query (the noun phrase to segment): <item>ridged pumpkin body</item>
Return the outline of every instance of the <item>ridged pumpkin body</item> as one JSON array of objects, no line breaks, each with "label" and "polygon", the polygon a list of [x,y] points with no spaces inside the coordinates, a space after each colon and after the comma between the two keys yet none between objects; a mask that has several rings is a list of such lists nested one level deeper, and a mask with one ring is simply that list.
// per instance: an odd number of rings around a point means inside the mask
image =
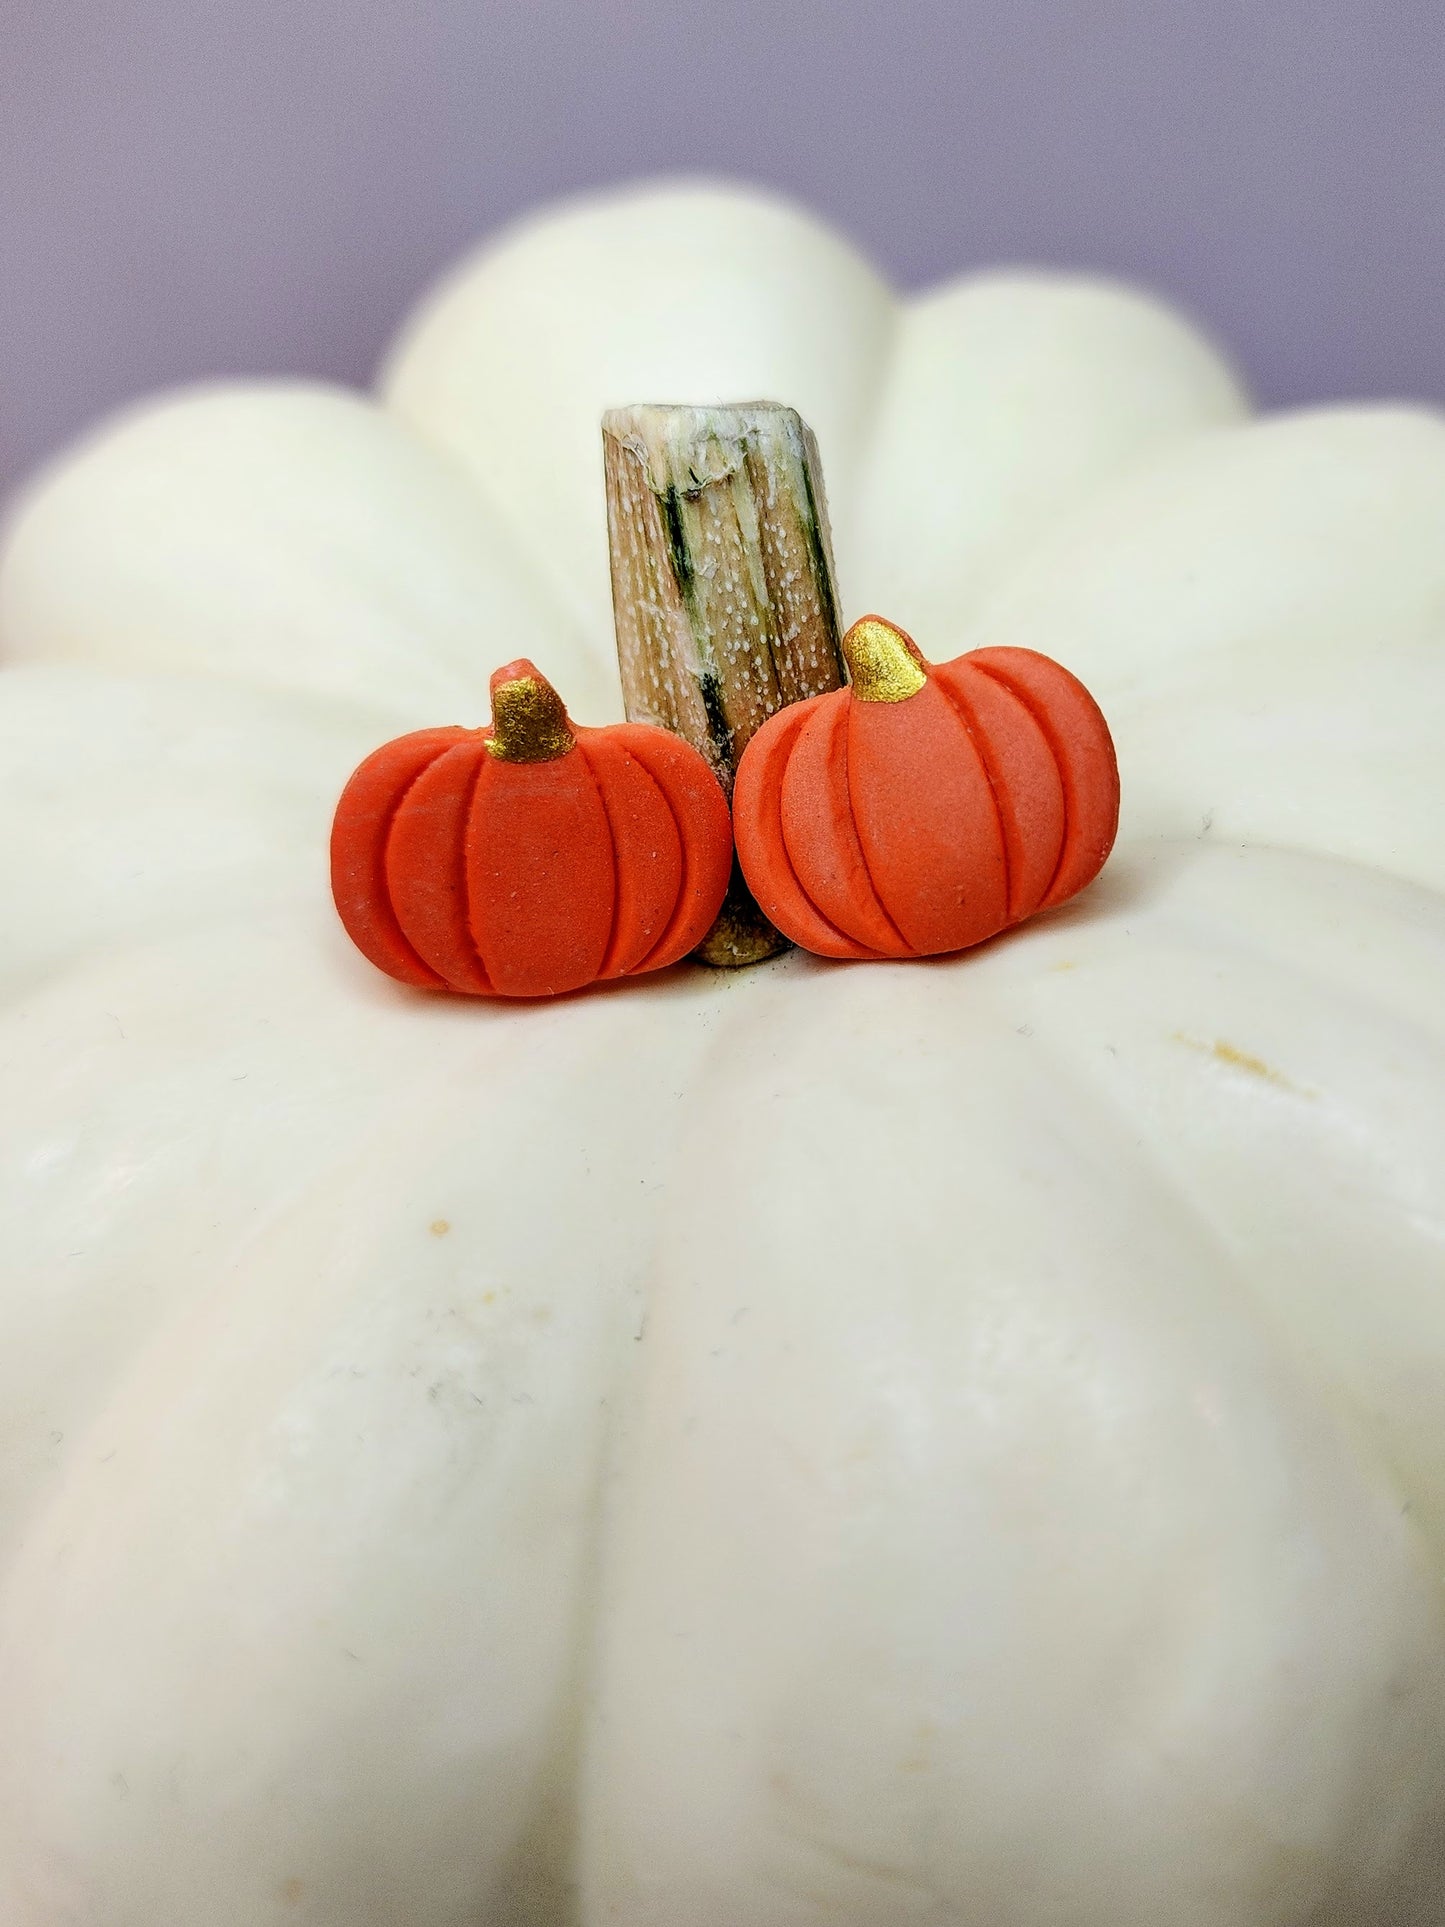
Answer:
[{"label": "ridged pumpkin body", "polygon": [[[419,987],[514,999],[555,995],[601,980],[656,970],[676,961],[699,943],[718,913],[730,874],[731,838],[726,800],[702,756],[678,738],[644,724],[575,729],[556,704],[565,735],[546,756],[502,754],[495,728],[421,730],[388,743],[360,764],[339,800],[331,840],[332,890],[345,927],[362,952],[389,976]],[[516,664],[493,679],[494,699],[502,677],[537,676],[530,664]]]},{"label": "ridged pumpkin body", "polygon": [[894,655],[874,685],[854,669],[853,685],[779,712],[759,731],[742,758],[734,798],[735,835],[744,876],[767,914],[794,942],[818,954],[851,959],[907,958],[963,950],[1076,893],[1097,875],[1112,845],[1118,819],[1118,770],[1107,723],[1083,684],[1050,658],[1017,648],[982,649],[943,665],[928,665],[903,633],[868,617]]}]

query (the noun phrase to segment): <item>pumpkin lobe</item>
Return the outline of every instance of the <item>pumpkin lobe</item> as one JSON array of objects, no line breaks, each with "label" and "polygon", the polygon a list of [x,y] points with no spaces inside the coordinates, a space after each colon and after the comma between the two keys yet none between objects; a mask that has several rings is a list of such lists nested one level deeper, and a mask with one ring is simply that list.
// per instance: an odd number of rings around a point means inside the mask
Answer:
[{"label": "pumpkin lobe", "polygon": [[1055,876],[1064,841],[1066,817],[1061,777],[1051,746],[1033,713],[1011,690],[966,657],[934,669],[935,682],[963,718],[988,775],[1003,836],[1008,881],[1007,922],[1019,922],[1039,907]]},{"label": "pumpkin lobe", "polygon": [[803,889],[790,861],[782,824],[782,792],[792,752],[800,732],[825,703],[840,701],[838,696],[820,696],[789,707],[769,719],[750,744],[740,761],[734,795],[734,822],[739,860],[749,887],[766,915],[792,939],[814,954],[841,959],[876,959],[879,953],[856,941],[833,925]]},{"label": "pumpkin lobe", "polygon": [[848,711],[848,787],[861,850],[880,901],[903,938],[919,956],[967,948],[998,932],[1008,921],[1008,874],[1003,834],[987,771],[964,722],[937,684],[932,681],[905,701],[851,702]]},{"label": "pumpkin lobe", "polygon": [[847,936],[883,956],[906,957],[913,952],[882,906],[870,876],[853,818],[848,779],[848,699],[836,697],[823,700],[795,737],[783,776],[780,806],[783,841],[798,885],[825,918]]},{"label": "pumpkin lobe", "polygon": [[484,754],[465,829],[463,857],[469,927],[497,995],[516,997],[555,995],[581,987],[599,976],[612,934],[616,899],[615,856],[608,816],[586,759],[578,752],[541,761],[513,761]]},{"label": "pumpkin lobe", "polygon": [[1056,871],[1038,907],[1051,908],[1077,893],[1096,877],[1112,847],[1118,824],[1119,785],[1116,755],[1106,720],[1090,693],[1074,675],[1054,660],[1037,652],[1000,646],[973,652],[966,660],[993,677],[1027,707],[1049,743],[1061,780],[1065,813],[1065,831]]},{"label": "pumpkin lobe", "polygon": [[461,856],[463,837],[474,790],[487,761],[483,739],[478,732],[468,732],[462,741],[434,760],[413,783],[396,814],[387,842],[385,859],[388,890],[401,928],[420,956],[453,990],[489,996],[493,988],[476,947],[467,914],[466,885]]},{"label": "pumpkin lobe", "polygon": [[417,731],[389,742],[367,757],[349,779],[336,808],[330,843],[331,886],[336,907],[351,940],[374,965],[393,978],[420,988],[443,989],[445,980],[419,956],[398,922],[387,881],[386,854],[392,824],[416,778],[440,755],[467,737],[468,732],[456,726]]},{"label": "pumpkin lobe", "polygon": [[671,916],[652,948],[632,968],[640,972],[667,967],[697,947],[714,927],[728,891],[734,862],[732,825],[727,802],[718,781],[703,756],[685,741],[642,724],[615,725],[607,732],[652,778],[672,815],[679,837],[682,868]]},{"label": "pumpkin lobe", "polygon": [[589,768],[604,806],[615,857],[615,902],[611,935],[598,975],[609,978],[629,974],[640,965],[664,933],[676,908],[684,868],[682,836],[667,798],[645,767],[606,731],[586,731],[579,740],[581,754]]}]

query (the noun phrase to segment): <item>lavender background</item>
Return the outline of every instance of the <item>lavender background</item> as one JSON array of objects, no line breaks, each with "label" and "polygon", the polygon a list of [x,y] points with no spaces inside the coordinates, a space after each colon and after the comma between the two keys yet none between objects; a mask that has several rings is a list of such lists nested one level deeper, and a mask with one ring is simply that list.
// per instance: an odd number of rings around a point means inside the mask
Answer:
[{"label": "lavender background", "polygon": [[304,371],[363,381],[394,324],[424,280],[475,237],[557,193],[668,169],[732,173],[789,189],[835,219],[908,286],[995,259],[1089,265],[1146,279],[1188,304],[1231,345],[1262,398],[1275,403],[1353,395],[1445,396],[1445,0],[669,0],[0,0],[0,479],[13,477],[103,409],[149,388],[208,373]]}]

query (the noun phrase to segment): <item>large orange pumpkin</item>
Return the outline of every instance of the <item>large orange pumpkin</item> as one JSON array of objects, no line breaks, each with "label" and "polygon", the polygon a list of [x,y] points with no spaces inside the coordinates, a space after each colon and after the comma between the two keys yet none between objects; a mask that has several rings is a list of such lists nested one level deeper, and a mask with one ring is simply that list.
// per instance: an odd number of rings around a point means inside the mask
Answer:
[{"label": "large orange pumpkin", "polygon": [[523,998],[559,994],[604,979],[657,970],[696,947],[718,914],[731,872],[731,837],[727,804],[717,780],[698,751],[664,730],[634,723],[593,729],[573,726],[557,693],[529,661],[518,659],[491,677],[493,725],[479,730],[450,727],[417,731],[384,745],[358,766],[338,803],[331,839],[332,888],[338,910],[353,941],[377,967],[408,985],[487,996]]},{"label": "large orange pumpkin", "polygon": [[738,856],[747,882],[767,915],[796,943],[821,955],[857,959],[904,958],[962,950],[1072,895],[1094,879],[1112,846],[1118,818],[1118,770],[1108,727],[1096,703],[1078,680],[1049,657],[1017,648],[983,648],[944,665],[929,665],[905,632],[873,615],[855,624],[842,643],[851,685],[780,711],[757,732],[740,761],[733,801]]}]

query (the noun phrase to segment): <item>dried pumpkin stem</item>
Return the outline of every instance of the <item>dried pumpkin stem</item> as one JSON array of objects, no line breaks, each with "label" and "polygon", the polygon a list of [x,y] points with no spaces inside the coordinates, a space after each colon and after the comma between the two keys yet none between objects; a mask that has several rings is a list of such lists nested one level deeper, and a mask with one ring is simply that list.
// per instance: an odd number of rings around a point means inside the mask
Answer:
[{"label": "dried pumpkin stem", "polygon": [[[619,663],[627,716],[673,730],[704,754],[730,796],[739,756],[763,721],[787,704],[842,686],[845,677],[821,468],[813,435],[794,410],[774,402],[710,407],[643,405],[607,411],[603,429],[612,583]],[[751,899],[737,867],[719,920],[695,955],[714,966],[737,966],[763,960],[787,945]]]}]

